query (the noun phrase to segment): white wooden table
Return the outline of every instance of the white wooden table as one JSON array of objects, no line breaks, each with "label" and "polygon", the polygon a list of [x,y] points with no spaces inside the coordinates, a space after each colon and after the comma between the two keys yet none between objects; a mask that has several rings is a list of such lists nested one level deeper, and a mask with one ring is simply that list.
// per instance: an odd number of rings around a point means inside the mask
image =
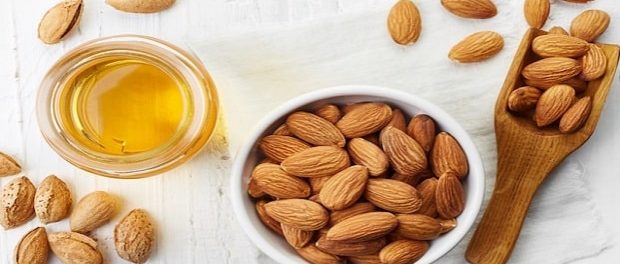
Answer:
[{"label": "white wooden table", "polygon": [[[235,221],[228,200],[228,171],[231,160],[222,128],[201,154],[189,163],[163,175],[139,180],[117,180],[94,176],[73,167],[56,155],[43,140],[38,129],[35,112],[35,98],[41,78],[56,59],[80,43],[98,37],[127,33],[150,35],[178,43],[189,37],[207,39],[214,35],[236,31],[246,31],[268,26],[285,25],[371,8],[381,1],[371,0],[179,0],[172,9],[159,14],[139,15],[119,12],[104,4],[104,0],[85,0],[85,9],[79,29],[62,43],[50,46],[42,44],[37,38],[36,30],[39,19],[48,8],[55,4],[56,0],[1,0],[0,5],[0,150],[16,157],[25,167],[24,173],[37,184],[47,175],[56,174],[70,184],[76,198],[96,190],[105,190],[119,195],[125,199],[121,215],[136,207],[146,208],[157,222],[159,234],[157,250],[149,263],[269,263],[269,258],[259,252],[244,235]],[[613,89],[610,94],[607,105],[596,133],[588,143],[572,156],[571,161],[580,163],[593,177],[589,181],[595,200],[612,235],[620,238],[620,225],[616,224],[620,214],[617,205],[620,201],[617,191],[620,185],[620,135],[620,91]],[[36,219],[23,226],[9,231],[0,231],[0,263],[9,263],[14,246],[25,232],[41,224]],[[620,6],[615,0],[595,0],[612,15],[612,24],[605,38],[606,42],[620,43]],[[112,223],[94,232],[108,263],[121,263],[112,246]],[[614,247],[593,256],[584,257],[579,263],[611,263],[620,258],[620,248]],[[48,225],[49,232],[68,230],[67,221]],[[0,183],[5,184],[10,178],[2,178]],[[60,263],[55,258],[51,263]],[[119,221],[120,215],[112,222]]]}]

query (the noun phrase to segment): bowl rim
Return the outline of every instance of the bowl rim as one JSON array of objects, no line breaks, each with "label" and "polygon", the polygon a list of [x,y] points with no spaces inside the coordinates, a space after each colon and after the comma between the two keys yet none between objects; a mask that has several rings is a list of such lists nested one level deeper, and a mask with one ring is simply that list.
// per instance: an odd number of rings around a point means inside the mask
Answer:
[{"label": "bowl rim", "polygon": [[[366,85],[341,85],[321,89],[305,93],[288,100],[272,110],[259,121],[252,129],[235,155],[231,172],[230,187],[231,201],[236,220],[253,243],[263,252],[271,258],[280,263],[299,263],[291,259],[283,253],[275,246],[265,239],[249,220],[250,216],[245,213],[243,199],[250,199],[245,192],[239,192],[239,187],[244,185],[243,178],[243,171],[246,161],[254,149],[256,142],[274,122],[290,112],[318,101],[341,96],[366,96],[383,97],[389,104],[389,100],[405,102],[422,110],[434,119],[450,124],[451,131],[467,155],[470,171],[468,178],[468,190],[473,193],[473,200],[468,200],[466,209],[461,216],[465,216],[465,219],[459,219],[459,228],[451,231],[456,233],[457,239],[443,244],[434,255],[426,255],[420,260],[429,261],[424,263],[432,263],[446,254],[461,241],[472,227],[480,211],[485,193],[485,170],[478,149],[465,129],[450,115],[442,109],[434,104],[413,94],[380,86]],[[479,177],[471,177],[471,170],[478,172]]]}]

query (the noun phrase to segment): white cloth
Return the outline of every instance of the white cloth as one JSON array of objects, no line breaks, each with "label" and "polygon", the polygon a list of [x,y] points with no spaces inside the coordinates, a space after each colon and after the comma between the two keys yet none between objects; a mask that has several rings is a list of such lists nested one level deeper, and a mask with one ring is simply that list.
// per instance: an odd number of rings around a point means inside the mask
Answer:
[{"label": "white cloth", "polygon": [[[272,109],[283,102],[302,93],[326,87],[347,84],[362,84],[386,86],[415,94],[434,102],[456,118],[471,135],[481,154],[485,164],[488,182],[486,199],[489,199],[494,184],[496,163],[495,139],[493,131],[493,112],[495,100],[513,56],[526,27],[519,12],[500,13],[497,18],[486,21],[463,20],[444,12],[424,12],[430,9],[436,10],[436,1],[417,1],[423,15],[423,32],[417,44],[405,47],[394,44],[386,31],[386,15],[388,6],[357,14],[345,15],[316,22],[290,27],[216,37],[209,40],[189,41],[193,51],[201,58],[212,75],[220,93],[231,150],[233,155],[255,123]],[[582,178],[589,175],[576,162],[567,162],[550,176],[535,198],[510,263],[564,263],[596,254],[610,246],[609,238]],[[452,45],[469,33],[490,28],[502,34],[505,40],[505,49],[495,57],[483,63],[463,65],[449,61],[447,54]],[[473,229],[466,238],[438,263],[464,263],[464,252]],[[265,258],[258,258],[258,263],[270,262]]]}]

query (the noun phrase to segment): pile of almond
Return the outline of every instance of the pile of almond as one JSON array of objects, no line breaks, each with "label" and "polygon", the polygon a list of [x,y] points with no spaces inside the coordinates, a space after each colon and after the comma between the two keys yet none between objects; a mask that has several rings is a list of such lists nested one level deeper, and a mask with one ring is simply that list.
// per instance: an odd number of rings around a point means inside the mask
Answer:
[{"label": "pile of almond", "polygon": [[525,115],[531,115],[537,126],[542,127],[557,124],[561,133],[572,133],[579,129],[586,121],[590,113],[592,104],[590,96],[580,96],[588,87],[588,82],[601,78],[605,74],[607,66],[607,60],[603,50],[599,45],[591,43],[605,31],[609,24],[609,17],[605,12],[598,10],[586,10],[574,19],[571,25],[570,34],[560,27],[553,27],[548,34],[536,37],[531,44],[531,49],[540,59],[525,66],[522,71],[523,81],[525,85],[512,91],[508,100],[508,107],[511,111]]},{"label": "pile of almond", "polygon": [[465,196],[462,182],[468,174],[467,157],[457,141],[448,132],[439,132],[433,118],[423,114],[415,115],[408,123],[405,113],[384,103],[369,102],[348,105],[341,107],[330,104],[321,107],[312,112],[298,111],[289,115],[285,122],[258,143],[265,158],[253,169],[248,188],[249,195],[255,199],[258,216],[267,227],[284,238],[302,257],[312,263],[342,263],[347,260],[353,263],[411,263],[422,257],[428,249],[430,241],[456,227],[456,218],[464,210]]}]

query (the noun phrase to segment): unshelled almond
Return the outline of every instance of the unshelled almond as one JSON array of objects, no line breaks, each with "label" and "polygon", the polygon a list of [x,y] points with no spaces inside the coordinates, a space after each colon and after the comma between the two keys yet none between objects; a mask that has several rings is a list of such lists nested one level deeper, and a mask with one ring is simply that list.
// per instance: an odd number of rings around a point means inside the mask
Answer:
[{"label": "unshelled almond", "polygon": [[147,1],[141,0],[106,0],[105,2],[109,5],[118,10],[126,12],[135,13],[153,13],[162,11],[169,8],[174,4],[176,0],[151,0]]},{"label": "unshelled almond", "polygon": [[59,221],[67,217],[70,211],[72,204],[72,198],[71,193],[66,183],[61,180],[54,175],[50,175],[43,180],[36,191],[34,204],[35,212],[37,216],[43,224],[45,224]]},{"label": "unshelled almond", "polygon": [[345,241],[349,243],[354,242],[360,242],[373,240],[382,237],[386,235],[395,229],[398,223],[396,216],[388,212],[370,212],[351,217],[342,221],[330,228],[326,235],[326,239],[336,241]]},{"label": "unshelled almond", "polygon": [[155,228],[150,217],[146,211],[142,209],[134,209],[127,214],[115,227],[114,232],[114,243],[117,254],[122,258],[133,263],[145,263],[153,250],[156,238],[155,233]]},{"label": "unshelled almond", "polygon": [[539,60],[528,65],[523,69],[522,74],[525,78],[530,80],[544,82],[562,83],[564,81],[578,75],[581,71],[581,64],[575,59],[563,57],[552,57]]},{"label": "unshelled almond", "polygon": [[318,203],[302,199],[287,199],[283,200],[273,201],[265,204],[265,208],[268,215],[280,223],[285,224],[291,227],[307,231],[312,231],[321,229],[328,223],[329,219],[328,212]]},{"label": "unshelled almond", "polygon": [[321,107],[315,111],[316,115],[325,119],[334,124],[341,118],[342,114],[339,108],[336,106],[332,104],[328,104]]},{"label": "unshelled almond", "polygon": [[353,163],[365,166],[371,176],[376,176],[380,175],[384,173],[388,170],[389,165],[389,161],[387,155],[383,151],[383,150],[376,145],[362,138],[354,138],[349,141],[347,146],[348,152],[350,156],[353,161]]},{"label": "unshelled almond", "polygon": [[301,177],[321,177],[330,176],[350,166],[350,161],[347,153],[344,149],[334,146],[317,146],[298,152],[290,156],[281,163],[282,169],[289,174]]},{"label": "unshelled almond", "polygon": [[79,23],[83,9],[83,4],[82,0],[64,0],[51,8],[43,16],[38,26],[38,38],[46,44],[54,44],[59,42],[75,29]]},{"label": "unshelled almond", "polygon": [[403,45],[408,45],[416,42],[420,35],[422,28],[422,23],[420,13],[414,3],[410,0],[398,0],[398,2],[392,7],[388,16],[388,30],[393,40],[397,43]]},{"label": "unshelled almond", "polygon": [[590,96],[586,96],[576,101],[577,102],[566,111],[560,120],[559,127],[560,132],[565,133],[570,133],[574,132],[582,126],[587,120],[590,114],[592,108],[592,104]]},{"label": "unshelled almond", "polygon": [[324,185],[331,176],[326,176],[324,177],[313,177],[308,179],[311,187],[311,193],[314,194],[319,194]]},{"label": "unshelled almond", "polygon": [[380,251],[379,258],[383,264],[404,264],[413,263],[421,258],[427,251],[429,247],[429,243],[425,241],[403,240],[397,240],[387,245]]},{"label": "unshelled almond", "polygon": [[265,205],[267,202],[263,200],[259,200],[256,204],[255,207],[258,216],[262,223],[274,232],[278,234],[283,236],[283,231],[281,228],[281,224],[267,214],[265,207]]},{"label": "unshelled almond", "polygon": [[36,190],[31,181],[26,176],[22,176],[13,179],[4,186],[2,190],[0,204],[0,224],[6,229],[10,229],[21,225],[27,222],[34,217],[35,213],[34,208],[34,198]]},{"label": "unshelled almond", "polygon": [[483,61],[492,57],[498,53],[503,49],[504,43],[502,36],[496,32],[490,31],[482,31],[480,32],[474,33],[466,37],[454,46],[453,46],[448,55],[449,59],[462,63],[467,63]]},{"label": "unshelled almond", "polygon": [[584,55],[590,48],[589,44],[585,41],[578,38],[565,35],[555,34],[548,34],[546,35],[542,35],[535,38],[532,43],[532,50],[541,57],[578,57]]},{"label": "unshelled almond", "polygon": [[546,126],[560,119],[564,113],[568,110],[575,100],[575,90],[571,87],[567,85],[555,85],[544,92],[539,99],[536,108],[534,119],[537,125],[540,127]]},{"label": "unshelled almond", "polygon": [[297,249],[302,248],[309,243],[312,238],[314,234],[314,231],[306,231],[302,230],[289,226],[285,224],[281,224],[281,228],[283,233],[283,235],[287,242],[293,247]]},{"label": "unshelled almond", "polygon": [[404,132],[392,127],[386,127],[380,135],[383,149],[387,155],[395,171],[404,175],[414,175],[419,173],[426,169],[428,165],[426,155],[421,146],[412,138]]},{"label": "unshelled almond", "polygon": [[89,237],[76,232],[61,232],[57,233],[53,233],[48,235],[50,247],[56,257],[64,263],[74,263],[97,264],[103,263],[103,257],[97,246],[96,241]]},{"label": "unshelled almond", "polygon": [[527,23],[532,27],[539,29],[543,27],[549,15],[550,9],[550,4],[549,0],[525,0],[524,5],[524,13]]},{"label": "unshelled almond", "polygon": [[565,29],[559,26],[555,26],[551,28],[550,28],[548,32],[550,34],[568,35],[566,36],[570,35],[569,34]]},{"label": "unshelled almond", "polygon": [[378,254],[370,254],[372,255],[352,256],[348,257],[349,262],[353,263],[354,264],[382,264]]},{"label": "unshelled almond", "polygon": [[495,5],[489,0],[442,0],[441,2],[444,8],[445,8],[450,12],[460,17],[467,18],[471,18],[484,19],[494,17],[497,13],[497,9]]},{"label": "unshelled almond", "polygon": [[441,232],[442,234],[450,231],[454,229],[457,225],[457,221],[454,217],[453,219],[439,219],[439,220],[441,227]]},{"label": "unshelled almond", "polygon": [[293,136],[293,135],[288,128],[288,127],[285,122],[284,124],[283,124],[279,126],[274,130],[272,134],[274,135],[287,136]]},{"label": "unshelled almond", "polygon": [[376,206],[388,211],[398,213],[412,213],[418,211],[422,204],[422,199],[418,191],[410,185],[402,182],[390,179],[369,179],[364,197]]},{"label": "unshelled almond", "polygon": [[522,112],[530,110],[535,108],[536,104],[542,93],[539,89],[529,86],[523,86],[512,91],[509,96],[508,101],[508,108],[513,111],[518,112]]},{"label": "unshelled almond", "polygon": [[315,264],[345,264],[345,259],[335,255],[324,252],[317,248],[315,245],[310,244],[300,249],[296,249],[296,252],[303,258],[309,262]]},{"label": "unshelled almond", "polygon": [[604,75],[607,67],[607,58],[603,50],[598,45],[594,44],[590,44],[590,48],[588,52],[583,56],[581,60],[582,64],[582,71],[580,74],[581,79],[588,81],[594,80],[599,78]]},{"label": "unshelled almond", "polygon": [[85,196],[78,201],[70,217],[70,227],[73,232],[84,233],[94,230],[96,228],[101,226],[109,221],[117,214],[120,204],[117,198],[107,192],[101,191],[95,191]]},{"label": "unshelled almond", "polygon": [[422,200],[422,204],[420,208],[416,213],[425,215],[435,217],[437,213],[437,210],[435,200],[435,194],[437,186],[437,179],[434,177],[425,180],[420,183],[416,188],[419,192],[421,196]]},{"label": "unshelled almond", "polygon": [[392,115],[392,110],[389,105],[382,103],[364,103],[347,113],[338,121],[336,125],[347,138],[352,138],[363,137],[377,132],[387,125],[391,121]]},{"label": "unshelled almond", "polygon": [[0,177],[8,176],[17,174],[21,172],[21,166],[10,156],[1,152],[0,153]]},{"label": "unshelled almond", "polygon": [[325,252],[340,256],[358,256],[362,255],[375,254],[379,252],[386,244],[386,238],[380,238],[372,240],[358,242],[336,241],[326,239],[326,236],[321,236],[315,244],[317,248]]},{"label": "unshelled almond", "polygon": [[392,126],[404,132],[408,131],[406,129],[407,125],[405,121],[405,117],[403,113],[400,109],[393,109],[392,113],[392,117],[390,121],[386,126]]},{"label": "unshelled almond", "polygon": [[421,173],[415,174],[410,174],[406,175],[397,173],[394,173],[389,179],[395,180],[403,182],[412,186],[416,186],[417,184],[421,179],[420,180]]},{"label": "unshelled almond", "polygon": [[330,215],[330,225],[334,225],[344,220],[357,215],[361,214],[375,211],[375,207],[372,203],[366,202],[360,202],[362,203],[357,203],[347,208],[342,210],[332,211]]},{"label": "unshelled almond", "polygon": [[442,228],[441,223],[437,220],[429,216],[420,214],[397,214],[398,224],[398,228],[394,231],[401,236],[408,239],[415,240],[432,240],[436,238],[441,234]]},{"label": "unshelled almond", "polygon": [[260,189],[271,196],[283,199],[294,198],[304,198],[309,196],[311,192],[309,184],[304,180],[298,177],[293,176],[283,171],[279,165],[267,163],[260,164],[255,167],[252,173],[252,178]]},{"label": "unshelled almond", "polygon": [[582,39],[588,42],[592,42],[596,40],[599,36],[605,32],[608,27],[610,22],[610,18],[608,14],[601,10],[586,10],[576,17],[572,21],[570,29],[571,36],[577,37]]},{"label": "unshelled almond", "polygon": [[464,190],[457,176],[450,171],[449,171],[440,176],[437,184],[435,196],[437,211],[440,217],[444,219],[449,219],[454,218],[461,214],[464,208],[465,202],[465,195]]},{"label": "unshelled almond", "polygon": [[319,195],[319,198],[322,204],[327,208],[331,210],[342,210],[352,205],[363,195],[368,179],[368,171],[366,167],[359,165],[354,165],[332,176],[324,185]]},{"label": "unshelled almond", "polygon": [[310,145],[294,137],[288,136],[270,135],[263,138],[260,142],[259,147],[266,156],[271,159],[277,162],[281,162],[293,154],[311,147]]},{"label": "unshelled almond", "polygon": [[260,198],[266,195],[266,194],[258,185],[253,177],[250,177],[250,179],[248,185],[248,194],[253,198]]},{"label": "unshelled almond", "polygon": [[19,241],[15,248],[14,252],[14,256],[13,263],[18,264],[43,264],[47,263],[48,258],[49,254],[49,248],[46,229],[42,227],[38,227],[25,234],[23,238]]},{"label": "unshelled almond", "polygon": [[436,133],[436,127],[435,123],[433,119],[427,115],[423,114],[419,114],[412,118],[407,128],[407,134],[419,143],[426,153],[429,153],[433,145]]},{"label": "unshelled almond", "polygon": [[435,139],[434,146],[431,152],[431,162],[433,173],[436,175],[441,175],[448,171],[452,171],[461,179],[465,177],[468,173],[469,167],[467,158],[463,150],[456,139],[446,132],[440,132]]},{"label": "unshelled almond", "polygon": [[289,115],[286,121],[289,130],[297,137],[311,144],[318,146],[329,146],[333,145],[341,147],[344,147],[345,143],[345,138],[338,128],[337,128],[329,121],[316,115],[309,113],[300,111]]}]

